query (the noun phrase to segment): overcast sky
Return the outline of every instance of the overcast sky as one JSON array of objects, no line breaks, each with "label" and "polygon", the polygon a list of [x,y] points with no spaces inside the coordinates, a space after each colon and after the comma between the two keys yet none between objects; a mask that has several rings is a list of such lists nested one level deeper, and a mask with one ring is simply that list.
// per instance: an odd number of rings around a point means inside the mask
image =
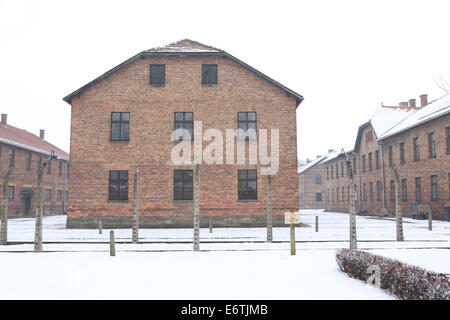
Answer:
[{"label": "overcast sky", "polygon": [[305,100],[297,110],[298,158],[313,158],[329,149],[353,144],[358,127],[382,102],[386,105],[394,105],[426,93],[431,101],[445,94],[435,83],[435,76],[450,73],[450,1],[342,1],[212,1],[131,1],[40,1],[0,0],[0,113],[8,113],[8,123],[37,134],[41,128],[46,129],[46,139],[69,152],[70,142],[70,106],[62,98],[121,62],[143,50],[187,38],[220,48],[304,96]]}]

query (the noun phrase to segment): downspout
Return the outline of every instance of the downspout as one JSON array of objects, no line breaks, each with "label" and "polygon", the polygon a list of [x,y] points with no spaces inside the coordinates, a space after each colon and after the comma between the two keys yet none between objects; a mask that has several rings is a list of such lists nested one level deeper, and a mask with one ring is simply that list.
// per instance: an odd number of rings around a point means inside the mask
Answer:
[{"label": "downspout", "polygon": [[324,180],[325,184],[324,182],[324,206],[325,210],[323,211],[327,211],[327,191],[326,193],[327,187],[327,177],[325,174]]},{"label": "downspout", "polygon": [[385,182],[385,175],[384,156],[384,147],[383,143],[379,142],[378,143],[381,147],[381,151],[382,151],[381,155],[382,169],[382,189],[383,205],[383,209],[385,213],[385,217],[386,216],[388,215],[388,211],[386,207],[386,201]]},{"label": "downspout", "polygon": [[64,165],[64,174],[63,191],[63,196],[62,194],[63,200],[63,214],[67,213],[66,212],[66,194],[67,176],[67,163],[65,160]]}]

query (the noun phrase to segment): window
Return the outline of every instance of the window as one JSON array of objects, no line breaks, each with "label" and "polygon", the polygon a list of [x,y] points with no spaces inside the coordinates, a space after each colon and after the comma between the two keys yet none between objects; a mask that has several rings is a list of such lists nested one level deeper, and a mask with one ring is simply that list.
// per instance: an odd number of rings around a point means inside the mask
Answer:
[{"label": "window", "polygon": [[392,167],[393,163],[393,146],[389,146],[388,151],[388,157],[389,163],[389,167]]},{"label": "window", "polygon": [[405,202],[407,201],[407,179],[403,179],[401,180],[402,194],[402,201]]},{"label": "window", "polygon": [[450,127],[446,127],[446,153],[449,154],[450,152]]},{"label": "window", "polygon": [[68,199],[68,192],[66,189],[64,192],[64,199],[67,203]]},{"label": "window", "polygon": [[238,138],[241,139],[256,139],[256,112],[238,112],[238,129],[240,129],[238,132]]},{"label": "window", "polygon": [[216,84],[218,83],[218,79],[217,72],[218,68],[217,64],[203,64],[202,67],[202,84],[205,85]]},{"label": "window", "polygon": [[322,176],[318,175],[316,175],[315,178],[315,182],[317,185],[321,185],[322,183]]},{"label": "window", "polygon": [[124,170],[110,170],[109,173],[109,200],[128,200],[128,171]]},{"label": "window", "polygon": [[9,156],[9,168],[14,168],[15,160],[15,151],[14,149],[10,149]]},{"label": "window", "polygon": [[374,193],[373,182],[370,182],[369,185],[369,192],[370,202],[373,202],[374,200]]},{"label": "window", "polygon": [[59,161],[58,166],[59,166],[58,169],[58,176],[62,176],[62,173],[63,169],[62,171],[63,166],[63,162],[61,161]]},{"label": "window", "polygon": [[339,197],[339,190],[340,192],[339,188],[336,188],[336,201],[338,204],[340,200]]},{"label": "window", "polygon": [[14,201],[12,200],[14,200],[15,190],[15,186],[8,186],[8,200]]},{"label": "window", "polygon": [[332,203],[334,203],[334,188],[331,189],[332,199]]},{"label": "window", "polygon": [[362,172],[366,172],[366,156],[364,155],[362,155]]},{"label": "window", "polygon": [[163,64],[151,64],[150,67],[150,85],[157,86],[164,86],[165,84],[165,65]]},{"label": "window", "polygon": [[338,163],[336,163],[336,178],[339,178],[339,170]]},{"label": "window", "polygon": [[358,174],[356,168],[356,158],[353,158],[353,164],[352,169],[353,175],[354,175]]},{"label": "window", "polygon": [[382,188],[382,184],[381,181],[377,181],[377,201],[381,201]]},{"label": "window", "polygon": [[345,189],[346,188],[342,187],[342,202],[345,202]]},{"label": "window", "polygon": [[438,200],[438,194],[437,175],[433,175],[430,177],[431,183],[431,199],[434,200]]},{"label": "window", "polygon": [[372,159],[372,155],[371,151],[368,155],[369,165],[369,171],[373,171],[373,163]]},{"label": "window", "polygon": [[316,201],[320,202],[321,200],[322,202],[322,194],[323,193],[320,192],[316,193]]},{"label": "window", "polygon": [[344,174],[344,163],[342,160],[341,165],[341,177],[342,177],[346,176]]},{"label": "window", "polygon": [[347,195],[348,203],[350,200],[350,188],[351,187],[347,186]]},{"label": "window", "polygon": [[31,153],[27,153],[26,156],[26,170],[29,171],[31,170],[31,157],[32,157]]},{"label": "window", "polygon": [[39,173],[42,163],[42,158],[43,157],[39,156],[37,158],[37,170]]},{"label": "window", "polygon": [[414,161],[418,161],[420,160],[419,143],[418,137],[417,137],[413,139],[413,153]]},{"label": "window", "polygon": [[327,171],[327,182],[329,179],[329,169],[328,165],[326,169]]},{"label": "window", "polygon": [[62,201],[62,190],[57,190],[57,201]]},{"label": "window", "polygon": [[363,185],[363,198],[364,202],[367,202],[367,190],[365,182]]},{"label": "window", "polygon": [[375,161],[376,169],[380,169],[380,159],[379,150],[376,150],[375,153]]},{"label": "window", "polygon": [[175,136],[175,141],[188,140],[192,140],[194,139],[193,132],[193,112],[175,112],[174,121],[175,121],[174,126],[175,131],[176,129]]},{"label": "window", "polygon": [[47,175],[50,175],[51,173],[51,164],[52,162],[50,158],[48,161],[47,159]]},{"label": "window", "polygon": [[404,164],[406,163],[405,156],[405,144],[406,143],[402,142],[399,144],[400,152],[400,164]]},{"label": "window", "polygon": [[52,201],[51,200],[51,189],[45,189],[45,191],[44,198],[46,202]]},{"label": "window", "polygon": [[193,200],[193,170],[174,170],[174,200]]},{"label": "window", "polygon": [[429,134],[428,135],[429,152],[429,156],[430,158],[434,158],[436,157],[435,144],[435,136],[434,132]]},{"label": "window", "polygon": [[111,115],[111,141],[129,141],[129,127],[130,113],[128,112],[112,112]]},{"label": "window", "polygon": [[257,174],[256,170],[238,170],[238,199],[241,200],[253,199],[257,199]]},{"label": "window", "polygon": [[417,201],[421,201],[422,199],[421,182],[421,178],[419,177],[415,177],[415,200]]},{"label": "window", "polygon": [[333,169],[334,167],[335,166],[331,165],[331,179],[335,178],[334,177]]},{"label": "window", "polygon": [[390,201],[395,201],[395,185],[394,180],[390,180]]}]

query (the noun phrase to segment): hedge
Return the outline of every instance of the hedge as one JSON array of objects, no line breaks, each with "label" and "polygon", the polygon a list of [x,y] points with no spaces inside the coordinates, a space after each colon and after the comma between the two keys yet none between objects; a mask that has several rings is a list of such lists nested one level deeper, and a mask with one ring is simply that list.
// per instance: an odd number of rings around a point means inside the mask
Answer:
[{"label": "hedge", "polygon": [[350,249],[339,249],[336,253],[336,260],[340,269],[351,277],[366,281],[371,274],[366,273],[370,265],[377,265],[380,269],[380,287],[387,290],[392,294],[397,296],[401,299],[410,300],[450,300],[450,281],[445,274],[431,272],[416,266],[409,265],[397,260],[387,258],[358,250]]}]

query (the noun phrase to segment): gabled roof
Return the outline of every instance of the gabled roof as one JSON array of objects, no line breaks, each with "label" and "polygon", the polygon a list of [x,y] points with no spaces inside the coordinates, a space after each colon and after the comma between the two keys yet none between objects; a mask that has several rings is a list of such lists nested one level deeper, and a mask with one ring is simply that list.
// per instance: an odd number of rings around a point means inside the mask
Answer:
[{"label": "gabled roof", "polygon": [[149,49],[139,53],[113,68],[102,75],[63,98],[64,101],[70,104],[73,97],[81,95],[85,90],[104,79],[110,75],[136,60],[142,58],[149,56],[156,56],[160,55],[171,56],[177,56],[198,55],[219,56],[228,58],[232,60],[250,71],[251,71],[292,96],[296,99],[297,108],[304,99],[301,95],[286,87],[236,58],[224,51],[213,47],[202,44],[198,42],[187,39],[185,39],[165,46]]},{"label": "gabled roof", "polygon": [[315,159],[308,163],[304,165],[299,167],[298,170],[298,174],[304,173],[306,171],[316,165],[321,163],[325,158],[326,160],[326,155]]},{"label": "gabled roof", "polygon": [[362,132],[367,126],[371,125],[374,131],[376,138],[377,139],[393,127],[402,120],[410,115],[418,109],[414,107],[408,108],[397,106],[382,106],[375,111],[369,118],[368,120],[361,125],[358,129],[357,137],[355,142],[354,149],[358,153],[361,140],[361,136]]},{"label": "gabled roof", "polygon": [[427,105],[403,118],[403,119],[387,130],[381,135],[380,135],[378,140],[380,141],[399,133],[405,131],[409,129],[440,117],[450,113],[450,94],[447,94],[438,99],[435,100]]},{"label": "gabled roof", "polygon": [[69,161],[69,154],[50,143],[40,138],[40,137],[29,132],[15,127],[8,124],[0,124],[0,142],[12,146],[30,151],[39,153],[45,155],[50,155],[52,151],[61,159]]}]

